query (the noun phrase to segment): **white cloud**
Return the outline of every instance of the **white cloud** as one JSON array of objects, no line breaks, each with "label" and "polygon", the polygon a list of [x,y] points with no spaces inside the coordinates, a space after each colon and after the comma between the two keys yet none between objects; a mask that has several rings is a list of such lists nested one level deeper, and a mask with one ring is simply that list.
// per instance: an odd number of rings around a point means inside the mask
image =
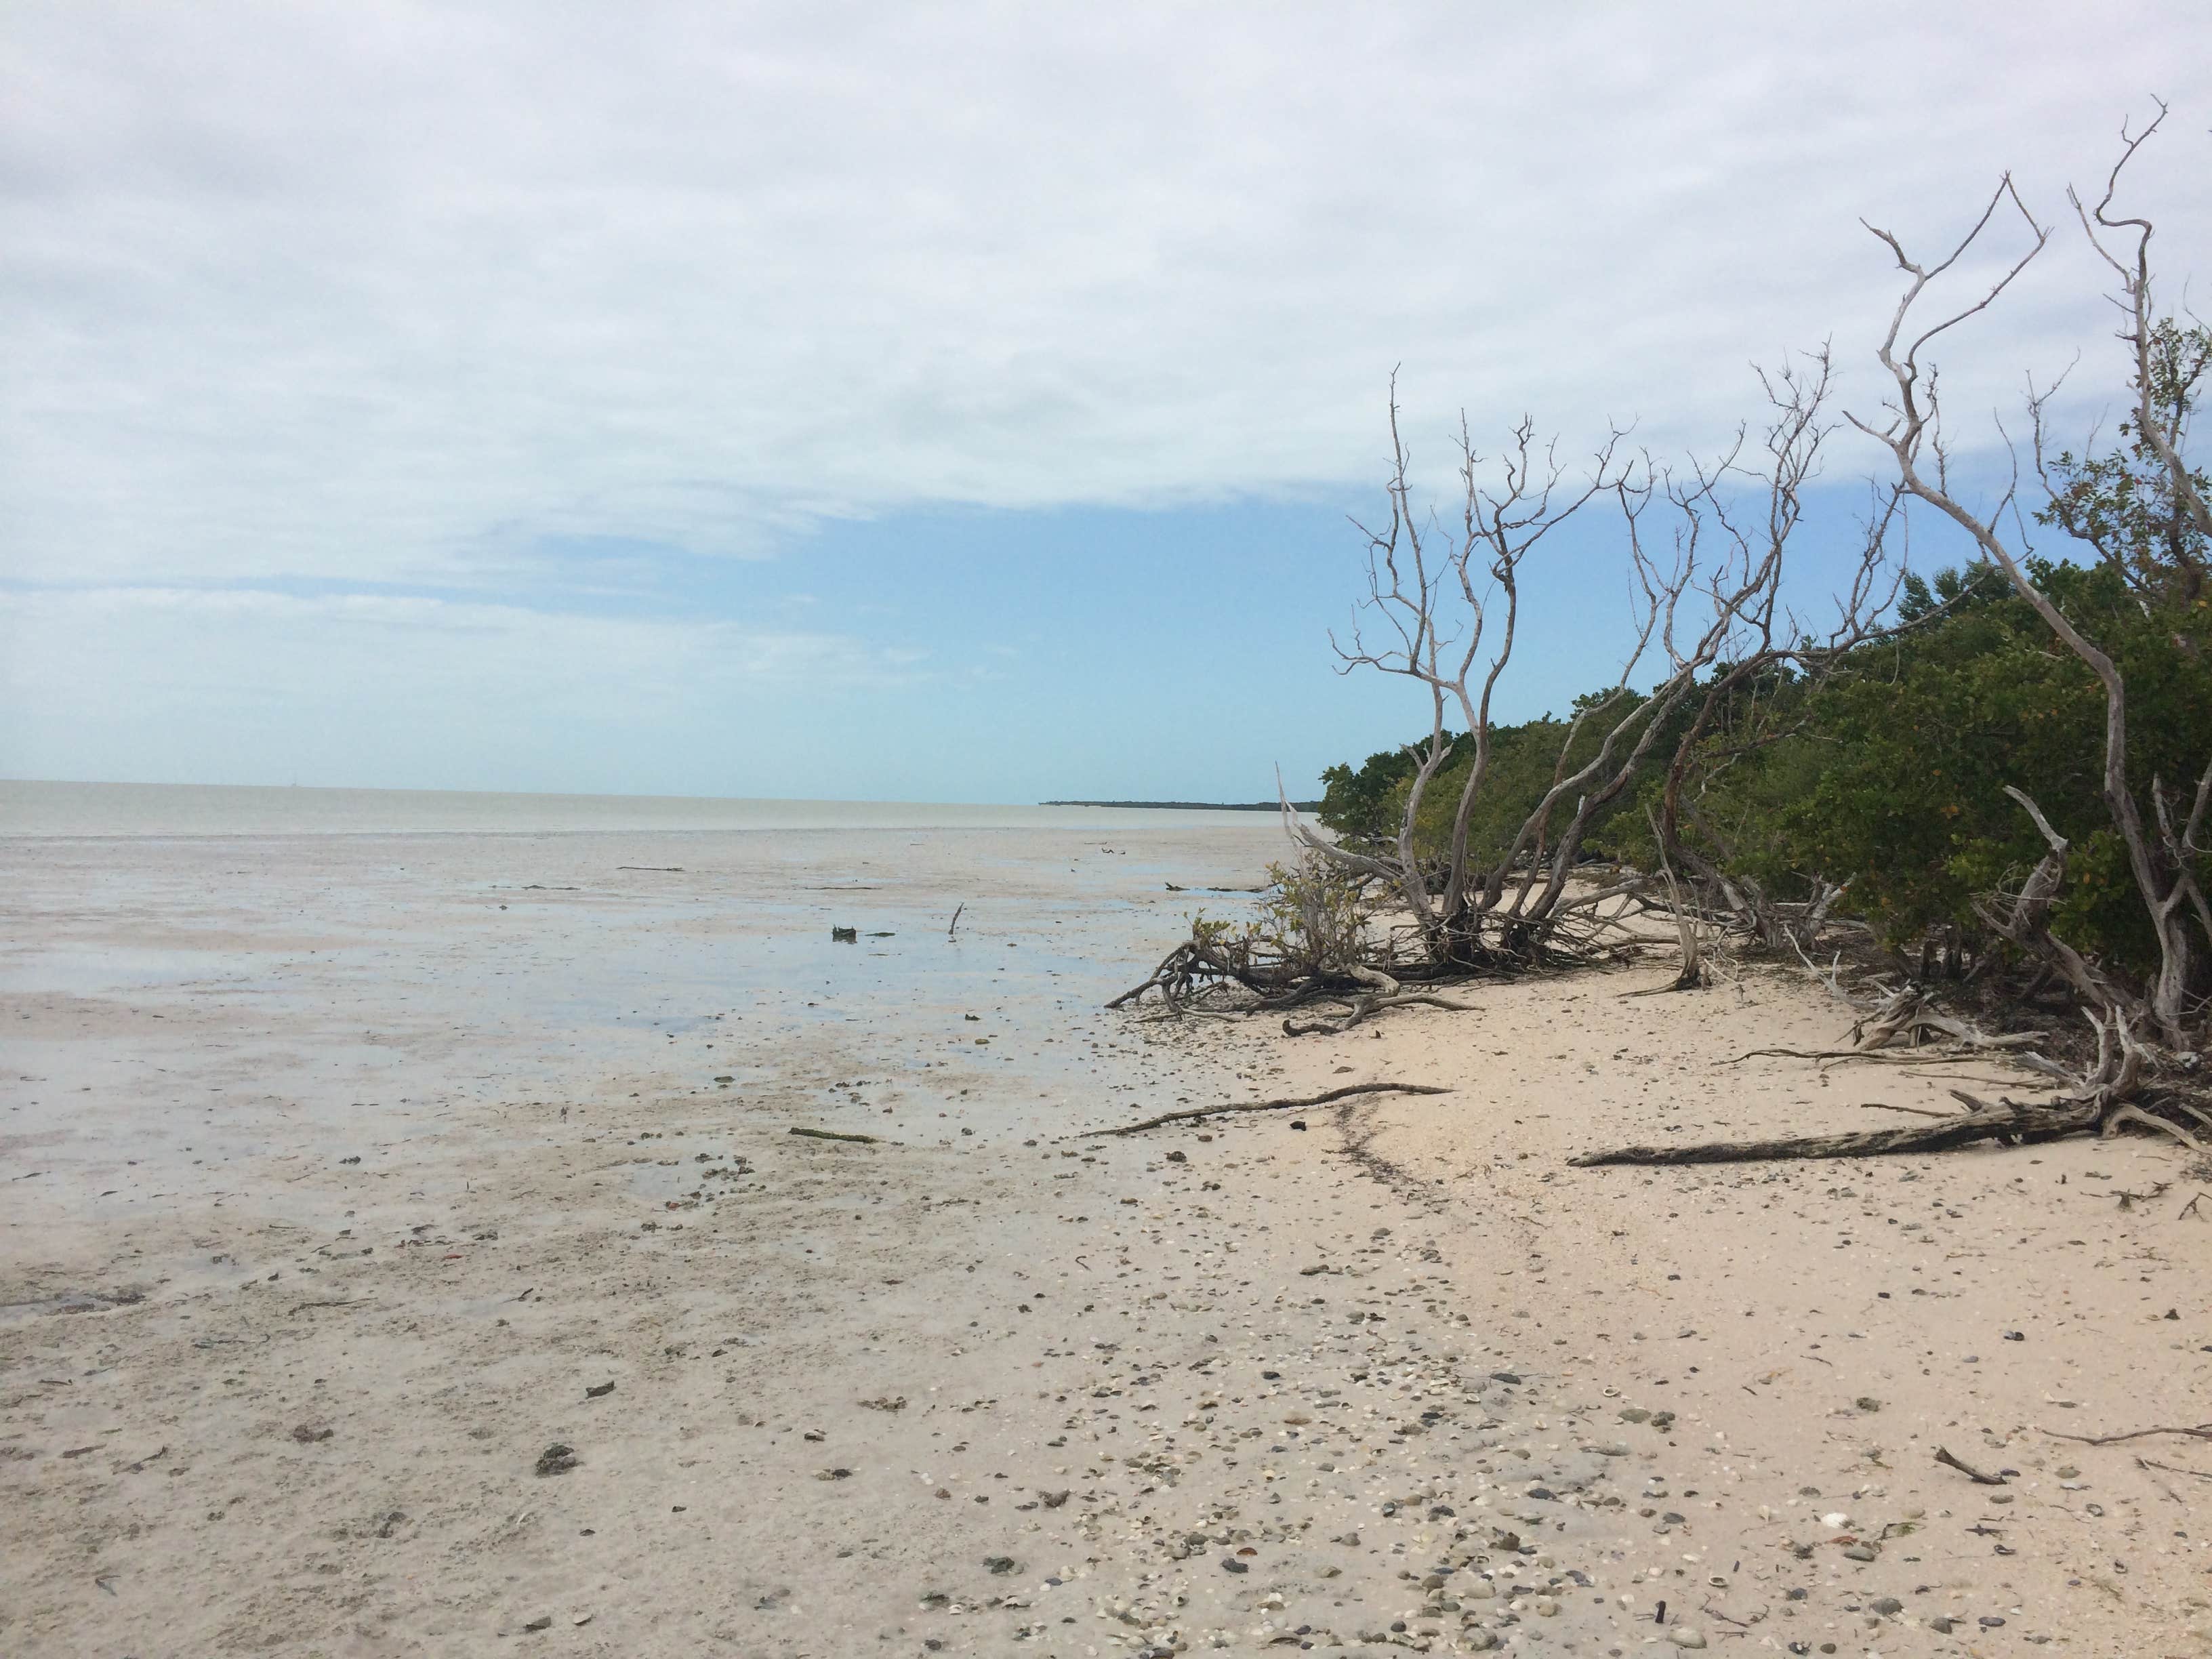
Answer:
[{"label": "white cloud", "polygon": [[[2177,275],[2212,252],[2202,64],[2212,59],[2212,16],[2198,3],[1401,7],[420,3],[18,4],[0,46],[0,572],[27,580],[133,585],[275,578],[454,584],[518,580],[544,537],[612,536],[756,554],[810,519],[933,503],[1136,503],[1298,488],[1375,473],[1382,379],[1401,361],[1416,432],[1438,431],[1461,403],[1494,426],[1525,408],[1570,428],[1633,415],[1656,441],[1711,443],[1745,407],[1745,362],[1828,334],[1860,366],[1894,287],[1859,215],[1933,246],[2010,166],[2048,216],[2108,159],[2118,120],[2162,88],[2183,102],[2136,180]],[[2021,368],[2053,369],[2106,331],[2097,272],[2066,231],[2008,307],[1952,353],[1960,413],[2012,398]],[[356,621],[438,639],[457,612]]]},{"label": "white cloud", "polygon": [[911,686],[929,670],[922,653],[878,651],[836,633],[759,630],[725,622],[619,618],[419,598],[136,588],[0,592],[0,775],[70,777],[123,751],[134,775],[149,781],[378,782],[460,787],[543,787],[571,775],[607,790],[681,791],[690,755],[708,745],[732,793],[787,775],[817,744],[793,714],[842,696]]}]

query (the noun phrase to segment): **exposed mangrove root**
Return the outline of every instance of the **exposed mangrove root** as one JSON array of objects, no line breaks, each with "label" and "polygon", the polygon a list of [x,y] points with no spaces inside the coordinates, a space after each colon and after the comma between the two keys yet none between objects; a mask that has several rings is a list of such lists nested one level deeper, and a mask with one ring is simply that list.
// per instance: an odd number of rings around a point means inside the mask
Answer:
[{"label": "exposed mangrove root", "polygon": [[1286,1018],[1282,1026],[1285,1036],[1340,1035],[1376,1014],[1395,1007],[1425,1006],[1455,1012],[1474,1012],[1472,1005],[1457,1002],[1431,994],[1413,994],[1386,997],[1364,997],[1355,1000],[1351,1012],[1340,1021],[1318,1020],[1303,1024]]},{"label": "exposed mangrove root", "polygon": [[1252,1014],[1287,1012],[1317,1002],[1339,1001],[1353,1005],[1352,1024],[1396,1002],[1425,1000],[1435,1006],[1452,1006],[1425,990],[1407,991],[1406,985],[1463,982],[1477,976],[1474,970],[1455,970],[1421,962],[1404,962],[1379,952],[1376,963],[1346,963],[1322,970],[1281,961],[1248,938],[1200,933],[1176,945],[1146,980],[1105,1005],[1118,1010],[1157,992],[1165,1018],[1199,1013]]},{"label": "exposed mangrove root", "polygon": [[1113,1010],[1136,1004],[1156,994],[1165,1018],[1214,1011],[1243,1015],[1284,1013],[1317,1003],[1346,1004],[1345,1012],[1320,1024],[1285,1022],[1286,1035],[1341,1031],[1397,1006],[1417,1005],[1468,1011],[1437,995],[1437,989],[1539,969],[1561,970],[1626,961],[1644,947],[1616,921],[1573,905],[1540,927],[1530,926],[1492,939],[1408,939],[1401,927],[1385,939],[1364,941],[1358,954],[1334,951],[1316,960],[1293,958],[1273,939],[1205,923],[1168,953],[1148,977],[1105,1004]]},{"label": "exposed mangrove root", "polygon": [[1193,1108],[1170,1112],[1130,1125],[1091,1131],[1063,1139],[1091,1139],[1133,1135],[1177,1122],[1223,1115],[1314,1107],[1356,1096],[1389,1092],[1418,1095],[1441,1095],[1453,1091],[1441,1086],[1384,1083],[1372,1083],[1341,1086],[1311,1097]]},{"label": "exposed mangrove root", "polygon": [[1456,1012],[1474,1012],[1469,1005],[1454,1002],[1437,995],[1423,993],[1405,994],[1398,981],[1375,969],[1353,966],[1348,973],[1371,988],[1368,993],[1353,999],[1349,1012],[1340,1020],[1323,1019],[1301,1023],[1286,1017],[1282,1024],[1285,1036],[1340,1035],[1387,1008],[1413,1005],[1430,1006]]}]

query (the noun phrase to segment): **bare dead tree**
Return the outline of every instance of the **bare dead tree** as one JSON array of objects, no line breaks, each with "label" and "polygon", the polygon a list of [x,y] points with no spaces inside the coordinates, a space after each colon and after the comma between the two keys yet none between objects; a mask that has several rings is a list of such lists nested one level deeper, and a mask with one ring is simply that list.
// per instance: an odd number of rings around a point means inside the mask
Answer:
[{"label": "bare dead tree", "polygon": [[[1698,1163],[1929,1152],[1987,1140],[2027,1142],[2136,1124],[2202,1152],[2212,1116],[2187,1081],[2203,1009],[2191,1003],[2193,930],[2212,943],[2212,919],[2197,873],[2212,769],[2209,763],[2178,825],[2179,802],[2153,777],[2148,823],[2128,776],[2128,706],[2126,681],[2117,665],[2027,574],[2024,525],[2015,506],[2019,467],[1993,510],[1973,512],[1952,490],[1935,367],[1922,356],[1934,341],[1991,307],[2048,243],[2051,231],[2035,219],[2008,174],[1949,254],[1931,266],[1915,262],[1895,234],[1870,225],[1907,280],[1877,355],[1896,388],[1880,421],[1848,418],[1891,451],[1900,489],[1954,521],[2101,686],[2106,710],[2100,793],[2159,945],[2159,966],[2147,988],[2135,988],[2053,932],[2051,915],[2066,883],[2069,843],[2025,791],[2007,787],[2042,837],[2047,850],[2014,890],[1988,895],[1976,907],[1985,923],[2071,987],[2094,1034],[2095,1053],[2070,1077],[2037,1054],[2017,1056],[2039,1072],[2061,1074],[2066,1087],[2047,1102],[1991,1103],[1954,1090],[1966,1112],[1925,1127],[1762,1141],[1620,1148],[1576,1158],[1577,1164]],[[2132,424],[2141,442],[2166,471],[2176,515],[2212,536],[2212,514],[2183,456],[2186,396],[2160,399],[2160,331],[2148,252],[2153,221],[2112,213],[2122,172],[2166,118],[2164,105],[2142,131],[2122,131],[2121,152],[2094,209],[2069,192],[2086,235],[2117,275],[2136,393]],[[2015,214],[2026,228],[2029,246],[2005,271],[1922,328],[1915,308],[1980,240],[1995,219]],[[1897,1037],[1928,1030],[1968,1048],[1998,1049],[2018,1038],[1994,1038],[1928,1013],[1920,993],[1905,986],[1869,1009],[1860,1048],[1826,1057],[1857,1059]],[[2029,391],[2038,463],[2044,458],[2050,392]],[[2168,1083],[2151,1103],[2145,1089],[2170,1064]],[[2132,235],[2132,246],[2116,255],[2111,239]]]},{"label": "bare dead tree", "polygon": [[[1332,638],[1345,673],[1362,666],[1411,679],[1422,687],[1431,714],[1431,733],[1413,750],[1417,766],[1409,784],[1391,857],[1346,849],[1315,835],[1284,801],[1285,817],[1295,837],[1320,856],[1389,884],[1401,898],[1434,959],[1466,964],[1474,944],[1460,924],[1468,912],[1472,871],[1468,854],[1472,815],[1490,774],[1494,692],[1512,656],[1519,625],[1522,567],[1542,541],[1601,495],[1627,487],[1630,471],[1615,460],[1624,434],[1610,430],[1586,479],[1570,484],[1553,446],[1537,447],[1533,423],[1525,417],[1513,430],[1492,485],[1463,420],[1458,439],[1462,501],[1456,534],[1414,506],[1394,374],[1390,398],[1391,471],[1385,488],[1389,517],[1377,526],[1355,522],[1366,541],[1364,607],[1376,620],[1378,644],[1357,627],[1348,645]],[[1455,714],[1473,739],[1474,753],[1453,813],[1441,894],[1431,891],[1428,867],[1416,847],[1421,810],[1434,781],[1454,756],[1449,722]],[[1649,642],[1655,615],[1648,613],[1622,678],[1595,705],[1601,708],[1626,690],[1626,677]],[[1541,817],[1568,782],[1561,768]],[[1494,650],[1486,666],[1481,653],[1494,628]],[[1577,715],[1571,738],[1592,710]]]},{"label": "bare dead tree", "polygon": [[[1365,610],[1380,625],[1336,645],[1345,672],[1363,667],[1411,679],[1421,687],[1431,716],[1389,849],[1384,853],[1330,843],[1284,807],[1289,829],[1315,854],[1386,883],[1401,896],[1430,963],[1462,970],[1584,956],[1606,927],[1601,905],[1644,888],[1642,883],[1569,896],[1569,883],[1594,817],[1632,785],[1680,712],[1695,708],[1692,737],[1677,742],[1675,759],[1739,688],[1788,664],[1825,666],[1866,636],[1898,589],[1887,536],[1895,516],[1895,492],[1874,524],[1834,626],[1816,638],[1783,604],[1787,547],[1803,515],[1802,494],[1832,423],[1824,418],[1832,372],[1826,350],[1761,380],[1774,413],[1753,461],[1743,431],[1720,458],[1669,469],[1645,453],[1622,457],[1623,432],[1610,430],[1585,476],[1571,484],[1553,449],[1539,450],[1524,418],[1493,469],[1474,449],[1463,421],[1458,436],[1461,501],[1454,526],[1413,508],[1394,386],[1388,521],[1367,529]],[[1495,691],[1512,658],[1528,562],[1547,535],[1603,496],[1619,510],[1634,589],[1632,644],[1613,684],[1577,708],[1559,745],[1550,783],[1502,848],[1477,861],[1469,828],[1491,775]],[[1425,860],[1418,842],[1424,800],[1455,755],[1448,726],[1456,718],[1473,743],[1441,860]],[[1764,496],[1764,525],[1746,523],[1736,498],[1755,483]],[[1656,656],[1662,666],[1647,692],[1632,690],[1639,665]],[[1671,830],[1679,787],[1668,802]]]},{"label": "bare dead tree", "polygon": [[[2130,1036],[2148,1019],[2170,1048],[2187,1051],[2193,924],[2212,939],[2212,918],[2196,875],[2199,832],[2212,792],[2212,765],[2209,763],[2180,826],[2174,824],[2175,804],[2156,779],[2151,784],[2154,839],[2128,778],[2128,708],[2125,681],[2115,662],[2030,578],[2023,564],[2027,549],[2003,528],[2008,514],[2016,527],[2017,460],[2010,483],[1993,510],[1978,514],[1962,503],[1951,488],[1937,378],[1922,356],[1934,341],[1994,304],[2048,243],[2051,230],[2036,220],[2007,174],[1966,235],[1932,267],[1913,261],[1897,235],[1869,225],[1908,279],[1877,355],[1896,387],[1880,422],[1849,418],[1891,451],[1902,489],[1958,524],[2063,644],[2098,678],[2106,703],[2101,794],[2158,942],[2160,964],[2147,992],[2138,994],[2056,945],[2045,921],[2051,897],[2063,880],[2066,847],[2032,803],[2019,796],[2052,849],[2010,908],[1984,911],[1998,931],[2055,963],[2093,1006],[2111,1012]],[[2140,133],[2122,132],[2123,151],[2095,210],[2077,207],[2086,233],[2121,278],[2120,307],[2130,320],[2121,337],[2134,357],[2138,396],[2136,417],[2145,441],[2172,472],[2176,499],[2199,526],[2212,526],[2212,518],[2179,453],[2180,432],[2155,407],[2150,220],[2111,216],[2121,171],[2165,118],[2160,115]],[[2001,276],[1931,325],[1919,329],[1915,312],[1931,287],[1975,247],[1995,218],[2014,213],[2028,232],[2027,249]],[[2135,234],[2132,259],[2115,258],[2099,230]],[[2040,434],[2049,394],[2031,394],[2030,414]]]}]

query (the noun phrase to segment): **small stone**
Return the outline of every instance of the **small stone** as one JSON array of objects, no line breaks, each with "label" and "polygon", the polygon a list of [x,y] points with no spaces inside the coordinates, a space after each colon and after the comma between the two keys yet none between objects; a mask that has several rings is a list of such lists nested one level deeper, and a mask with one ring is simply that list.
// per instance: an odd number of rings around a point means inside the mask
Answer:
[{"label": "small stone", "polygon": [[1846,1559],[1861,1562],[1872,1562],[1879,1559],[1879,1547],[1866,1543],[1856,1543],[1844,1547],[1842,1553]]},{"label": "small stone", "polygon": [[526,1632],[538,1632],[549,1629],[553,1622],[550,1615],[543,1615],[525,1624],[523,1628]]},{"label": "small stone", "polygon": [[1707,1646],[1706,1638],[1701,1632],[1692,1627],[1677,1625],[1668,1630],[1668,1639],[1678,1648],[1688,1650],[1702,1650]]},{"label": "small stone", "polygon": [[2001,1616],[1994,1615],[1984,1615],[1979,1617],[1978,1622],[1984,1628],[1993,1629],[2003,1627],[2006,1624],[2006,1620]]},{"label": "small stone", "polygon": [[1927,1621],[1928,1628],[1938,1634],[1949,1634],[1955,1627],[1955,1620],[1948,1615],[1935,1615]]},{"label": "small stone", "polygon": [[299,1443],[308,1444],[328,1441],[333,1437],[334,1431],[326,1425],[303,1423],[291,1430],[291,1437]]},{"label": "small stone", "polygon": [[612,1381],[600,1384],[587,1387],[586,1390],[586,1398],[595,1399],[601,1398],[611,1394],[615,1389],[616,1384]]},{"label": "small stone", "polygon": [[1875,1612],[1884,1616],[1894,1616],[1902,1611],[1902,1602],[1898,1598],[1884,1596],[1875,1599],[1870,1605]]},{"label": "small stone", "polygon": [[1249,1571],[1249,1565],[1233,1557],[1224,1557],[1222,1565],[1224,1571],[1233,1574],[1244,1574]]},{"label": "small stone", "polygon": [[579,1460],[574,1449],[565,1443],[555,1443],[547,1447],[540,1455],[534,1467],[535,1475],[544,1477],[565,1474],[577,1466]]},{"label": "small stone", "polygon": [[1061,1489],[1055,1492],[1044,1492],[1039,1493],[1040,1501],[1046,1509],[1057,1509],[1066,1504],[1071,1494],[1069,1489]]},{"label": "small stone", "polygon": [[1006,1576],[1015,1572],[1018,1565],[1013,1558],[1006,1556],[994,1556],[985,1559],[983,1564],[990,1573],[995,1576]]}]

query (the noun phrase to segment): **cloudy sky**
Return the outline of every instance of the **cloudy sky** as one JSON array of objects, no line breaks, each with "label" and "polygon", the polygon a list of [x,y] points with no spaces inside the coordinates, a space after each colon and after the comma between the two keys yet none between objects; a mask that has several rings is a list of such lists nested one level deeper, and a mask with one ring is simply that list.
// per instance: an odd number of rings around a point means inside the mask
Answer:
[{"label": "cloudy sky", "polygon": [[[1337,678],[1327,637],[1356,595],[1358,542],[1343,517],[1373,502],[1392,367],[1419,461],[1440,464],[1461,409],[1482,439],[1527,412],[1573,447],[1617,418],[1662,451],[1711,451],[1758,407],[1749,365],[1832,338],[1855,407],[1879,398],[1865,370],[1897,281],[1862,216],[1933,250],[2008,169],[2059,234],[2007,303],[1943,355],[1961,454],[1990,462],[1990,412],[2075,360],[2069,418],[2088,422],[2120,394],[2100,272],[2063,219],[2067,184],[2101,181],[2122,118],[2173,101],[2166,131],[2130,176],[2174,278],[2212,272],[2212,10],[2177,3],[1118,5],[612,3],[9,3],[0,13],[0,775],[991,801],[1066,795],[1257,797],[1419,723],[1399,689]],[[1539,574],[1511,714],[1536,714],[1606,676],[1626,607],[1617,545],[1595,522]],[[1823,510],[1839,523],[1878,453],[1838,439]],[[1816,584],[1841,530],[1811,538],[1807,582]]]}]

